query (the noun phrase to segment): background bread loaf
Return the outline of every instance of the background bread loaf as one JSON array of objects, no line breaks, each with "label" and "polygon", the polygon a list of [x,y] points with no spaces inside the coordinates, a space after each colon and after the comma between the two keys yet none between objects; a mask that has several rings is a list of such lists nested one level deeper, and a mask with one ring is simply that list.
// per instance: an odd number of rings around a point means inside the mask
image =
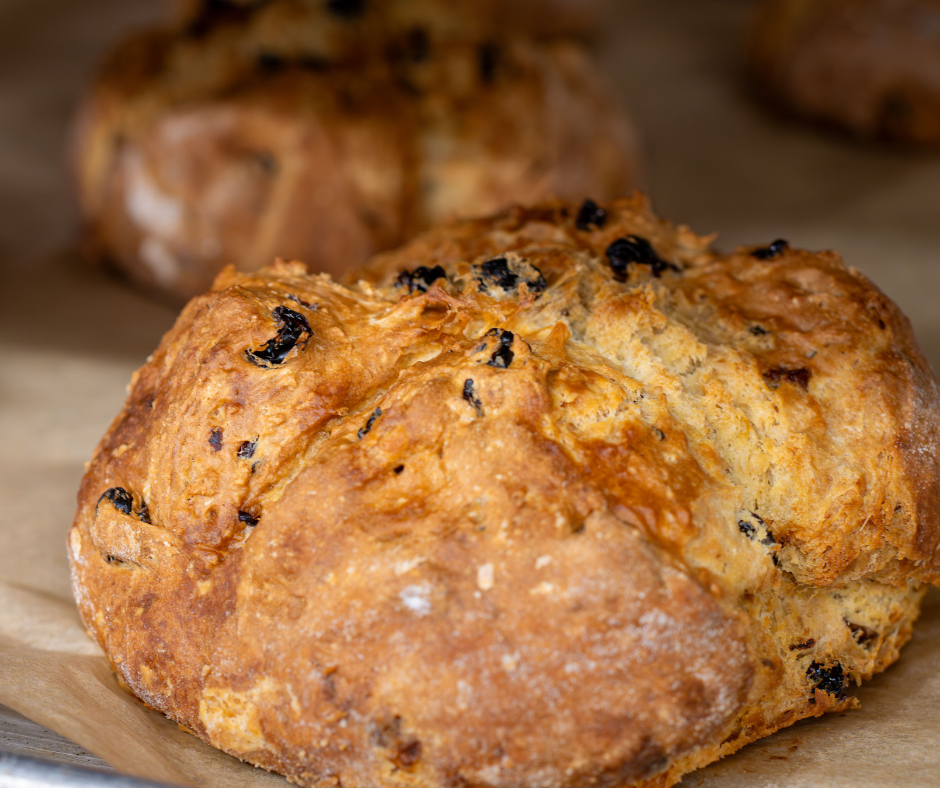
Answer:
[{"label": "background bread loaf", "polygon": [[933,146],[940,144],[940,1],[927,0],[768,0],[762,7],[751,36],[749,56],[754,81],[769,101],[779,108],[838,127],[859,137]]},{"label": "background bread loaf", "polygon": [[572,40],[509,35],[516,26],[498,12],[515,4],[495,4],[471,14],[469,5],[394,2],[364,6],[360,13],[330,12],[328,4],[275,0],[263,4],[204,3],[175,30],[149,31],[119,45],[106,62],[79,117],[74,158],[90,253],[111,262],[144,287],[180,300],[203,292],[225,264],[252,271],[280,256],[305,260],[313,269],[340,274],[410,237],[415,231],[452,216],[486,214],[516,202],[529,203],[551,194],[575,200],[589,192],[609,200],[629,192],[638,178],[635,133],[584,46]]}]

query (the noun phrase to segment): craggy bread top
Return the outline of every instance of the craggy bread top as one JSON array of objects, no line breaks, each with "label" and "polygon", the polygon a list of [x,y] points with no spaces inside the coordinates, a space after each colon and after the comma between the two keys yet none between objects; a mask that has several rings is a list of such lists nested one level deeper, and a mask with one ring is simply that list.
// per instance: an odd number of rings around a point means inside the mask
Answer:
[{"label": "craggy bread top", "polygon": [[[345,286],[286,262],[252,275],[223,271],[211,292],[192,301],[131,385],[128,402],[99,447],[83,482],[70,547],[76,594],[84,620],[132,691],[216,745],[304,784],[556,786],[672,783],[685,770],[803,716],[845,706],[842,671],[816,662],[798,665],[795,691],[758,722],[757,711],[782,671],[746,601],[780,596],[810,622],[829,588],[873,600],[908,598],[908,583],[937,582],[937,387],[901,313],[870,283],[833,253],[811,254],[778,242],[721,256],[691,232],[656,219],[639,196],[607,206],[553,204],[444,227],[378,259],[356,284]],[[912,613],[882,601],[884,618],[906,640]],[[791,637],[787,611],[778,636]]]},{"label": "craggy bread top", "polygon": [[[387,285],[414,261],[433,261],[446,266],[512,249],[532,262],[547,280],[548,290],[514,318],[528,331],[549,330],[561,321],[576,342],[615,362],[622,372],[667,399],[656,408],[648,392],[631,416],[656,429],[665,418],[677,422],[684,449],[713,480],[740,489],[742,506],[772,524],[781,567],[807,584],[826,585],[867,578],[904,582],[912,568],[920,579],[936,582],[938,538],[937,383],[915,342],[908,319],[867,279],[833,252],[812,253],[791,248],[784,240],[722,256],[709,248],[710,240],[652,217],[642,197],[618,202],[601,225],[580,230],[571,209],[514,210],[492,221],[468,222],[428,232],[400,250],[378,257],[368,278]],[[649,255],[649,262],[628,264],[622,285],[609,253],[616,240],[631,235],[650,242],[652,249],[626,250],[626,256]],[[622,415],[617,413],[603,428],[615,430]],[[498,313],[500,303],[485,306]]]}]

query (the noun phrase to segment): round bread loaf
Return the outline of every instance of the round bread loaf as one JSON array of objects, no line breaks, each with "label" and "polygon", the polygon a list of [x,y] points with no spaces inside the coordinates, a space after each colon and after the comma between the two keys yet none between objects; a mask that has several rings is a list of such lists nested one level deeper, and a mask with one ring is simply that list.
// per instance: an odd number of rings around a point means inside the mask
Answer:
[{"label": "round bread loaf", "polygon": [[657,219],[640,196],[604,206],[553,204],[445,226],[377,259],[357,283],[346,286],[283,261],[254,275],[225,270],[209,293],[194,299],[132,382],[128,402],[101,442],[82,483],[69,549],[76,598],[84,621],[131,692],[217,747],[307,786],[670,786],[684,774],[802,718],[853,707],[852,687],[895,661],[918,613],[924,584],[940,580],[937,456],[940,431],[937,384],[898,308],[835,253],[794,250],[783,241],[722,256],[689,230]]},{"label": "round bread loaf", "polygon": [[[79,196],[92,256],[110,261],[141,285],[180,300],[205,291],[225,264],[254,271],[279,256],[302,259],[314,269],[339,274],[365,262],[375,252],[395,246],[422,228],[455,215],[485,215],[515,202],[531,203],[551,194],[572,199],[589,192],[613,199],[636,185],[635,133],[584,48],[577,43],[504,40],[499,43],[444,40],[421,31],[385,39],[388,48],[358,62],[344,62],[342,39],[295,9],[310,27],[270,13],[290,11],[292,4],[276,1],[177,32],[148,32],[122,44],[105,65],[83,109],[77,128],[75,155]],[[372,41],[367,33],[348,32],[352,43]]]},{"label": "round bread loaf", "polygon": [[915,144],[940,144],[940,0],[766,0],[750,37],[750,65],[756,84],[772,103],[789,111],[839,127],[863,138],[880,138]]}]

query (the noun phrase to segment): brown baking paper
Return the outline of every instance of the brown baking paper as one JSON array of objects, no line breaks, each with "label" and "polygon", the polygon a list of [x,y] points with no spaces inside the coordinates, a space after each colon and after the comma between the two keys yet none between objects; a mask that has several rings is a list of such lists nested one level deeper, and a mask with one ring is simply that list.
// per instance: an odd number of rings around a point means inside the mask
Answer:
[{"label": "brown baking paper", "polygon": [[[71,601],[65,544],[83,464],[121,405],[130,374],[153,350],[175,314],[96,273],[80,269],[73,253],[49,254],[74,234],[75,220],[60,162],[66,120],[94,53],[123,25],[155,16],[156,0],[0,0],[0,345],[0,702],[72,739],[126,773],[187,785],[228,786],[283,785],[287,782],[215,751],[120,691],[98,648],[88,638]],[[935,370],[940,358],[940,156],[864,146],[771,116],[750,101],[740,76],[740,41],[751,4],[745,0],[621,0],[600,46],[615,88],[629,104],[647,142],[647,185],[659,212],[702,233],[718,230],[719,248],[786,237],[797,246],[839,249],[850,263],[866,272],[906,311]],[[929,593],[917,631],[896,665],[858,690],[861,709],[798,724],[751,746],[720,763],[686,777],[682,785],[708,788],[830,786],[940,786],[940,592]]]}]

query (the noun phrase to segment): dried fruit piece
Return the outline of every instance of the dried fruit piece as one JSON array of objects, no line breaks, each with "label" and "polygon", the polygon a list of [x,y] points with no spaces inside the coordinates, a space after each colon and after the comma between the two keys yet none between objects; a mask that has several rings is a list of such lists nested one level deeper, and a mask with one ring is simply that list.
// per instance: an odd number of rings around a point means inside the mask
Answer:
[{"label": "dried fruit piece", "polygon": [[135,511],[135,515],[137,519],[144,523],[151,524],[151,519],[148,505],[142,501],[140,507]]},{"label": "dried fruit piece", "polygon": [[842,666],[838,662],[831,666],[827,667],[822,663],[814,661],[807,670],[806,674],[817,689],[835,695],[841,695],[844,689],[846,681]]},{"label": "dried fruit piece", "polygon": [[408,768],[412,766],[420,760],[422,748],[422,744],[418,739],[401,748],[395,761],[401,768]]},{"label": "dried fruit piece", "polygon": [[382,415],[382,411],[380,407],[377,407],[370,416],[364,427],[361,428],[357,431],[357,435],[360,440],[370,431],[376,419]]},{"label": "dried fruit piece", "polygon": [[759,543],[766,546],[772,546],[777,543],[769,527],[766,523],[760,516],[753,512],[748,512],[747,518],[739,519],[737,524],[740,531],[750,539],[759,539]]},{"label": "dried fruit piece", "polygon": [[812,374],[810,370],[805,368],[795,369],[790,369],[780,367],[767,370],[761,375],[771,389],[776,389],[783,381],[794,383],[806,390]]},{"label": "dried fruit piece", "polygon": [[479,61],[480,78],[485,83],[491,83],[494,79],[499,65],[500,53],[500,49],[496,44],[490,43],[485,43],[480,46],[478,55]]},{"label": "dried fruit piece", "polygon": [[597,228],[601,228],[605,225],[607,217],[606,211],[590,199],[585,199],[580,208],[576,220],[576,228],[582,231],[589,231],[592,225]]},{"label": "dried fruit piece", "polygon": [[844,622],[851,632],[854,639],[858,644],[866,648],[870,648],[878,640],[879,636],[878,632],[869,628],[844,619]]},{"label": "dried fruit piece", "polygon": [[515,288],[519,282],[519,277],[509,269],[508,262],[505,257],[499,257],[485,261],[480,268],[483,274],[493,285],[507,290]]},{"label": "dried fruit piece", "polygon": [[496,295],[496,291],[500,290],[515,294],[519,287],[524,283],[530,293],[537,295],[543,292],[548,286],[540,270],[518,255],[506,255],[492,258],[475,267],[475,272],[479,281],[478,292]]},{"label": "dried fruit piece", "polygon": [[117,509],[125,514],[131,515],[133,507],[133,497],[128,491],[121,487],[112,487],[104,492],[99,498],[98,506],[102,500],[107,500]]},{"label": "dried fruit piece", "polygon": [[805,641],[801,641],[789,645],[788,648],[790,651],[799,650],[805,650],[810,648],[815,645],[816,641],[814,638],[812,638]]},{"label": "dried fruit piece", "polygon": [[268,341],[260,351],[246,350],[246,357],[254,365],[267,368],[283,364],[289,352],[303,339],[303,348],[312,333],[307,319],[302,315],[284,306],[278,306],[273,311],[273,315],[279,324],[279,329],[275,338]]},{"label": "dried fruit piece", "polygon": [[499,343],[486,365],[498,368],[508,368],[512,363],[514,356],[511,346],[514,340],[514,334],[507,330],[494,328],[487,332],[486,336],[493,336],[498,338]]},{"label": "dried fruit piece", "polygon": [[664,271],[681,272],[677,266],[660,258],[648,240],[637,235],[630,235],[614,241],[606,250],[609,264],[613,271],[615,279],[619,281],[625,281],[629,273],[628,269],[631,264],[648,265],[654,277],[659,278]]},{"label": "dried fruit piece", "polygon": [[783,239],[776,239],[769,246],[755,249],[749,254],[756,259],[765,261],[776,258],[786,250],[789,245],[787,241]]},{"label": "dried fruit piece", "polygon": [[149,509],[146,503],[142,499],[139,507],[135,511],[134,506],[134,496],[124,488],[119,486],[110,488],[100,496],[96,505],[96,511],[102,500],[106,500],[110,503],[119,511],[125,514],[134,516],[142,522],[150,524],[151,520]]},{"label": "dried fruit piece", "polygon": [[474,381],[471,379],[467,379],[464,383],[462,395],[463,399],[473,406],[479,416],[483,416],[483,410],[482,403],[475,393],[474,386]]},{"label": "dried fruit piece", "polygon": [[426,292],[437,280],[442,278],[446,279],[446,271],[442,266],[437,265],[430,268],[424,266],[420,266],[411,271],[402,271],[399,275],[396,281],[396,285],[407,287],[409,294],[416,292]]}]

